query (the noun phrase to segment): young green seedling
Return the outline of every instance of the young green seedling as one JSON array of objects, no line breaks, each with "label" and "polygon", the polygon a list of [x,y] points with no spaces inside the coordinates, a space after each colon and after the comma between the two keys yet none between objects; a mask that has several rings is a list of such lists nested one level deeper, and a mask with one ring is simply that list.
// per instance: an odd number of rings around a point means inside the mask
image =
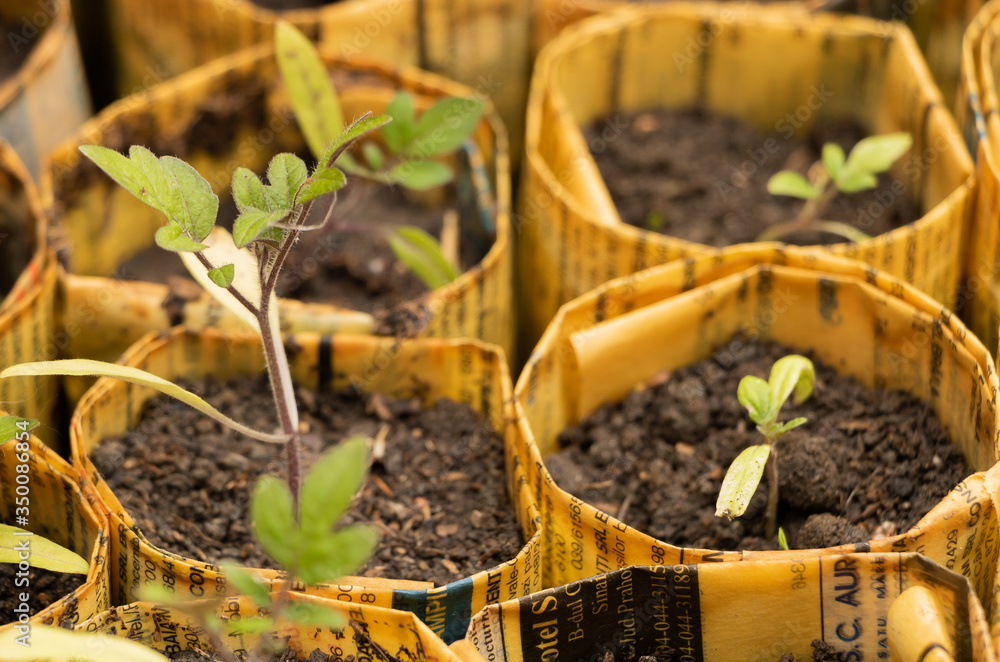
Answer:
[{"label": "young green seedling", "polygon": [[765,443],[747,448],[738,455],[725,475],[717,502],[716,516],[732,519],[743,515],[759,484],[766,466],[768,470],[769,492],[767,505],[766,538],[774,538],[775,532],[778,498],[778,475],[775,443],[788,431],[805,423],[807,419],[799,417],[785,423],[777,421],[781,408],[790,396],[794,395],[794,402],[801,403],[811,395],[815,381],[815,371],[811,360],[799,355],[789,355],[778,360],[772,367],[768,382],[754,376],[746,376],[740,382],[737,395],[739,401],[748,411],[749,416],[765,439]]},{"label": "young green seedling", "polygon": [[758,237],[758,241],[776,240],[793,232],[813,230],[836,234],[852,242],[864,241],[872,238],[863,232],[842,222],[822,220],[821,216],[837,193],[853,193],[873,188],[877,185],[877,174],[887,171],[912,145],[910,134],[900,132],[865,138],[858,142],[847,157],[839,145],[832,143],[824,144],[821,159],[810,168],[811,180],[796,172],[787,170],[776,173],[768,181],[768,191],[773,194],[800,198],[807,201],[796,220],[772,225]]},{"label": "young green seedling", "polygon": [[[483,103],[477,99],[447,98],[438,101],[417,118],[413,96],[402,91],[387,105],[386,114],[394,120],[381,129],[382,141],[366,140],[361,145],[363,163],[347,153],[340,162],[347,173],[353,176],[419,191],[429,190],[451,182],[455,176],[452,169],[435,158],[454,153],[465,145],[475,148],[470,138],[483,114]],[[279,21],[275,33],[277,55],[282,76],[289,90],[293,109],[311,150],[317,157],[343,122],[340,103],[323,63],[311,42],[292,25]],[[421,228],[403,225],[381,229],[398,260],[406,266],[432,290],[450,283],[461,274],[453,259],[445,256],[438,241]]]},{"label": "young green seedling", "polygon": [[[84,359],[28,363],[5,369],[0,377],[52,375],[108,376],[155,388],[182,401],[238,431],[261,441],[285,444],[288,465],[287,486],[268,476],[259,482],[251,510],[257,533],[266,551],[290,573],[306,583],[331,580],[354,569],[370,555],[375,545],[374,531],[366,526],[332,528],[365,475],[368,453],[363,441],[346,442],[321,458],[304,482],[299,468],[298,415],[287,357],[280,336],[274,290],[280,270],[301,233],[328,224],[332,205],[320,224],[305,225],[315,200],[335,193],[347,183],[345,173],[335,165],[356,140],[391,121],[391,117],[365,115],[334,135],[323,147],[322,156],[311,173],[302,160],[291,154],[277,154],[267,168],[267,185],[246,167],[235,170],[231,189],[239,212],[232,235],[215,225],[220,201],[207,182],[192,166],[172,156],[157,157],[145,147],[132,146],[128,156],[93,144],[79,150],[139,200],[162,213],[167,223],[156,232],[155,241],[162,248],[179,253],[194,277],[260,334],[281,431],[255,430],[229,418],[197,396],[164,379],[138,369]],[[319,618],[325,626],[333,623],[332,612],[319,616],[287,602],[288,581],[270,609],[311,623]],[[238,569],[229,568],[234,585],[249,591],[252,587]],[[267,627],[271,621],[263,620],[257,624]],[[255,622],[243,620],[243,628]]]}]

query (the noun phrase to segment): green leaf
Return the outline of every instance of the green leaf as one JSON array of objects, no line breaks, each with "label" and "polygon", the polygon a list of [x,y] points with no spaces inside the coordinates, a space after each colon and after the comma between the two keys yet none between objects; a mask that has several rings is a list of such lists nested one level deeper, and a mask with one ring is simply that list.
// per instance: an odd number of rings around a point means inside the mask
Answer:
[{"label": "green leaf", "polygon": [[185,162],[172,156],[165,156],[160,159],[166,173],[173,179],[180,191],[181,206],[173,220],[177,222],[201,242],[205,239],[214,227],[218,211],[219,201],[218,197],[213,191],[210,184],[191,166]]},{"label": "green leaf", "polygon": [[477,99],[447,98],[439,101],[422,114],[415,128],[412,141],[404,148],[404,153],[420,155],[425,158],[455,152],[472,133],[480,120],[484,107],[483,102]]},{"label": "green leaf", "polygon": [[422,229],[411,226],[403,226],[392,230],[387,234],[387,239],[396,257],[426,284],[432,290],[445,286],[455,280],[461,273],[444,255],[437,240]]},{"label": "green leaf", "polygon": [[346,184],[346,177],[342,171],[334,167],[316,171],[299,191],[296,203],[301,204],[343,188]]},{"label": "green leaf", "polygon": [[872,239],[872,237],[848,224],[836,221],[825,221],[821,220],[814,223],[817,230],[840,236],[851,242],[858,243]]},{"label": "green leaf", "polygon": [[760,482],[770,451],[770,445],[756,445],[746,448],[737,457],[729,468],[721,486],[717,504],[716,517],[725,517],[731,520],[744,514],[750,501]]},{"label": "green leaf", "polygon": [[299,548],[299,533],[294,521],[291,494],[286,484],[272,475],[263,475],[256,484],[251,498],[251,515],[256,536],[265,552],[286,567],[293,567],[297,559]]},{"label": "green leaf", "polygon": [[773,364],[768,381],[771,397],[779,409],[794,391],[794,403],[801,403],[811,395],[816,379],[815,370],[811,361],[804,356],[792,354],[781,358]]},{"label": "green leaf", "polygon": [[386,112],[393,120],[382,130],[382,135],[390,152],[394,154],[400,153],[405,145],[412,141],[415,127],[415,109],[412,95],[404,91],[397,94],[386,108]]},{"label": "green leaf", "polygon": [[247,427],[227,417],[196,395],[160,377],[136,368],[87,359],[69,359],[18,364],[0,372],[0,379],[21,376],[65,375],[70,376],[105,376],[153,388],[190,406],[227,426],[252,438],[271,443],[286,443],[287,437],[282,434],[266,434]]},{"label": "green leaf", "polygon": [[777,409],[772,401],[771,391],[768,382],[755,376],[744,376],[738,386],[737,396],[740,404],[746,408],[752,421],[759,424],[763,424],[777,415]]},{"label": "green leaf", "polygon": [[192,598],[187,595],[168,590],[165,585],[153,582],[138,586],[137,591],[137,596],[139,600],[165,606],[182,606],[188,603],[192,602]]},{"label": "green leaf", "polygon": [[381,149],[376,143],[370,142],[365,142],[362,146],[364,156],[367,163],[371,169],[376,171],[381,170],[385,163],[385,159]]},{"label": "green leaf", "polygon": [[264,193],[264,185],[255,173],[244,167],[240,167],[233,173],[232,184],[233,199],[241,213],[251,210],[272,211],[268,208]]},{"label": "green leaf", "polygon": [[803,176],[796,172],[785,170],[775,174],[769,179],[767,187],[768,192],[774,195],[782,195],[806,199],[813,199],[819,196],[820,192]]},{"label": "green leaf", "polygon": [[318,161],[320,167],[326,167],[335,162],[342,152],[354,142],[366,134],[390,123],[393,119],[386,115],[373,116],[368,113],[356,120],[335,138],[327,147],[322,156]]},{"label": "green leaf", "polygon": [[325,537],[309,539],[304,545],[299,559],[298,576],[304,582],[311,585],[322,583],[331,583],[345,575],[353,574],[365,564],[375,551],[378,543],[378,532],[374,527],[366,524],[353,524],[344,527]]},{"label": "green leaf", "polygon": [[877,179],[875,175],[867,172],[848,172],[846,167],[836,184],[838,190],[844,193],[853,193],[874,188],[877,184]]},{"label": "green leaf", "polygon": [[188,237],[181,226],[174,224],[169,224],[159,228],[156,232],[154,236],[155,243],[163,249],[175,252],[183,252],[188,251],[193,252],[202,251],[208,247],[204,244]]},{"label": "green leaf", "polygon": [[292,210],[295,195],[308,177],[308,170],[303,160],[293,154],[287,153],[281,153],[273,157],[268,167],[267,175],[270,186],[265,189],[265,196],[272,208],[276,210],[281,209]]},{"label": "green leaf", "polygon": [[284,21],[278,21],[275,28],[276,55],[280,72],[288,89],[294,113],[308,145],[314,156],[322,155],[329,145],[335,141],[342,130],[344,122],[339,101],[326,69],[313,44],[295,27]]},{"label": "green leaf", "polygon": [[346,623],[346,619],[341,613],[326,606],[308,602],[292,602],[286,607],[285,615],[288,620],[300,625],[324,627],[335,629],[343,627]]},{"label": "green leaf", "polygon": [[909,133],[902,132],[867,137],[856,144],[848,157],[844,172],[845,176],[863,172],[875,174],[886,171],[912,146],[912,139]]},{"label": "green leaf", "polygon": [[779,424],[774,427],[775,438],[793,429],[802,425],[807,422],[807,419],[803,417],[799,417],[783,424]]},{"label": "green leaf", "polygon": [[13,526],[0,524],[0,563],[9,563],[16,564],[23,560],[28,562],[31,567],[39,568],[61,573],[82,574],[86,575],[89,570],[89,563],[75,552],[65,548],[46,538]]},{"label": "green leaf", "polygon": [[238,248],[242,248],[259,237],[266,230],[274,224],[283,220],[290,212],[286,209],[279,209],[273,212],[267,212],[254,209],[250,209],[245,212],[241,213],[234,223],[233,234],[233,240]]},{"label": "green leaf", "polygon": [[30,627],[29,646],[18,645],[17,639],[22,635],[14,626],[0,633],[0,649],[4,652],[4,662],[31,662],[72,660],[76,662],[106,662],[111,659],[117,662],[167,662],[167,657],[133,640],[78,630],[73,631],[53,626],[35,624]]},{"label": "green leaf", "polygon": [[266,616],[241,616],[237,619],[230,618],[226,623],[226,630],[232,636],[237,636],[251,634],[257,634],[274,630],[275,628],[275,622],[273,618]]},{"label": "green leaf", "polygon": [[434,161],[408,161],[396,165],[388,174],[389,180],[398,183],[407,188],[418,191],[423,191],[432,189],[450,182],[453,176],[451,169],[441,163]]},{"label": "green leaf", "polygon": [[305,535],[320,536],[328,534],[333,525],[347,510],[354,496],[367,477],[369,452],[366,440],[359,436],[355,436],[324,452],[303,479],[300,492],[299,515],[300,528]]},{"label": "green leaf", "polygon": [[[116,151],[97,145],[83,145],[78,148],[83,154],[97,165],[117,183],[147,205],[165,212],[160,203],[152,194],[145,176],[138,164]],[[137,147],[133,149],[146,149]]]},{"label": "green leaf", "polygon": [[210,270],[207,275],[216,285],[222,288],[228,288],[233,281],[235,274],[235,268],[233,264],[228,264]]},{"label": "green leaf", "polygon": [[220,568],[229,586],[233,588],[236,592],[252,599],[258,607],[268,607],[271,603],[271,597],[267,586],[257,577],[253,575],[240,565],[228,562],[220,563]]},{"label": "green leaf", "polygon": [[844,166],[846,158],[843,150],[837,143],[826,143],[822,149],[822,162],[830,178],[835,181],[839,176]]},{"label": "green leaf", "polygon": [[176,184],[168,174],[160,160],[149,150],[141,146],[132,146],[129,151],[129,158],[142,176],[135,179],[142,182],[141,198],[150,206],[160,210],[172,221],[178,218],[181,211],[182,204],[179,190]]},{"label": "green leaf", "polygon": [[32,419],[26,419],[18,416],[8,415],[0,416],[0,445],[16,438],[18,434],[30,431],[40,425],[39,421]]},{"label": "green leaf", "polygon": [[785,533],[783,528],[779,527],[778,532],[778,542],[781,549],[786,551],[790,549],[787,540]]}]

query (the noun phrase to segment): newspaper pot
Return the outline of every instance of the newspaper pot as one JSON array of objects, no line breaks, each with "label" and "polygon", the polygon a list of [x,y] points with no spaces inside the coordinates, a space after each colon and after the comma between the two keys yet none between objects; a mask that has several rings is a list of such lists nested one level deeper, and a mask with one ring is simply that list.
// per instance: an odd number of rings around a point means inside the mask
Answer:
[{"label": "newspaper pot", "polygon": [[[410,652],[416,659],[445,662],[457,659],[442,641],[411,613],[368,605],[347,605],[342,602],[293,593],[289,599],[291,603],[309,603],[321,605],[338,612],[355,623],[365,633],[364,637],[350,636],[350,630],[344,631],[318,627],[306,627],[278,619],[276,632],[264,633],[272,637],[287,638],[287,648],[298,656],[292,659],[309,659],[316,652],[325,660],[331,655],[336,659],[358,659],[376,654],[375,646],[406,659],[405,653]],[[180,609],[144,602],[136,602],[104,611],[80,625],[81,630],[119,637],[126,637],[167,655],[190,651],[212,654],[215,650],[212,640],[206,633],[204,624]],[[245,597],[234,596],[225,599],[216,611],[220,620],[231,621],[259,613],[257,605]],[[238,655],[245,655],[259,649],[265,639],[262,634],[238,635],[233,647]]]},{"label": "newspaper pot", "polygon": [[[997,429],[995,366],[987,349],[950,313],[938,303],[884,272],[820,251],[764,244],[731,247],[709,256],[678,261],[612,281],[562,307],[531,356],[515,387],[515,413],[521,434],[523,462],[542,515],[544,577],[547,585],[557,585],[626,565],[819,556],[840,552],[917,552],[969,578],[983,604],[989,604],[997,558],[996,537],[997,521],[985,471],[997,472],[994,439]],[[710,355],[741,331],[751,339],[775,340],[800,352],[813,352],[816,358],[871,388],[900,389],[928,402],[969,465],[979,472],[967,477],[909,531],[892,537],[828,549],[786,552],[718,551],[677,547],[633,529],[559,489],[547,472],[543,458],[557,448],[557,436],[605,402],[616,402],[657,372],[686,366]]]},{"label": "newspaper pot", "polygon": [[521,150],[523,111],[531,65],[530,28],[532,3],[526,0],[344,0],[313,9],[270,11],[249,0],[108,0],[112,37],[118,55],[119,89],[123,95],[140,91],[213,59],[273,38],[276,20],[288,20],[329,51],[343,57],[358,55],[439,73],[474,88],[482,96],[491,97],[511,132],[516,152]]},{"label": "newspaper pot", "polygon": [[[853,256],[897,276],[950,305],[961,275],[964,230],[972,205],[972,164],[908,29],[852,16],[807,15],[750,8],[733,11],[718,6],[670,4],[616,12],[574,25],[542,51],[534,74],[528,112],[524,177],[517,225],[522,237],[518,271],[523,282],[545,282],[521,302],[526,337],[522,346],[530,346],[560,304],[610,279],[679,257],[707,252],[708,248],[622,223],[579,127],[601,117],[651,108],[699,108],[744,120],[755,127],[786,135],[799,134],[822,118],[853,119],[872,135],[906,130],[915,140],[909,157],[898,161],[892,172],[925,215],[916,222],[864,242],[829,246],[835,254]],[[746,170],[756,170],[755,161],[747,160]]]},{"label": "newspaper pot", "polygon": [[[508,496],[528,544],[509,562],[435,589],[430,583],[372,578],[345,578],[336,586],[310,587],[310,592],[343,601],[407,609],[428,622],[436,633],[448,642],[461,638],[472,614],[488,603],[519,597],[541,586],[538,559],[537,513],[519,458],[514,452],[513,429],[509,427],[511,388],[505,361],[499,349],[476,341],[434,340],[397,341],[375,337],[342,335],[324,337],[305,333],[287,337],[293,379],[303,386],[319,390],[353,387],[365,393],[377,391],[388,397],[418,397],[427,405],[443,397],[466,404],[486,418],[493,429],[505,439]],[[225,589],[216,566],[180,556],[150,544],[90,461],[89,454],[106,436],[119,434],[139,424],[143,404],[157,392],[115,380],[102,379],[83,397],[71,421],[71,446],[74,463],[84,475],[88,497],[111,511],[112,541],[112,593],[117,605],[135,601],[145,581],[157,581],[197,597]],[[172,331],[149,334],[122,357],[121,361],[170,380],[259,375],[265,366],[258,337],[245,333],[226,333],[212,328],[196,332],[175,327]],[[260,571],[271,582],[278,575],[273,569]]]},{"label": "newspaper pot", "polygon": [[[94,507],[85,499],[78,483],[79,477],[69,464],[34,436],[25,435],[25,440],[14,439],[0,446],[0,521],[24,529],[73,551],[89,561],[90,566],[85,579],[73,592],[60,598],[31,616],[26,624],[52,624],[71,628],[109,607],[109,531],[107,513]],[[24,625],[18,621],[18,614],[5,614],[0,625],[0,631]],[[17,580],[4,591],[31,593],[31,586],[15,585]]]},{"label": "newspaper pot", "polygon": [[[0,350],[0,364],[5,366],[23,362],[53,358],[55,354],[53,313],[56,284],[56,264],[47,249],[45,238],[45,218],[35,185],[19,158],[8,144],[0,139],[0,264]],[[0,401],[15,414],[39,420],[44,429],[51,429],[56,380],[48,377],[28,380],[18,384],[0,384]],[[57,444],[59,439],[47,438],[46,443]]]},{"label": "newspaper pot", "polygon": [[68,0],[12,0],[0,6],[0,24],[4,29],[6,43],[4,67],[13,66],[17,69],[10,75],[0,75],[0,137],[10,142],[35,178],[40,176],[43,157],[62,141],[69,137],[90,114],[90,102],[85,84],[82,64]]},{"label": "newspaper pot", "polygon": [[474,618],[467,637],[483,658],[502,662],[540,658],[534,651],[556,651],[560,659],[601,660],[606,650],[621,657],[655,655],[660,659],[681,659],[743,661],[781,659],[789,653],[799,660],[813,659],[813,641],[818,639],[829,646],[827,659],[961,660],[995,661],[987,618],[968,581],[915,553],[897,554],[857,554],[748,561],[736,564],[636,566],[573,582],[514,601],[489,606]]},{"label": "newspaper pot", "polygon": [[[205,292],[178,295],[163,285],[121,280],[117,266],[154,244],[153,235],[163,222],[159,214],[132,197],[78,153],[79,144],[96,143],[124,151],[132,144],[143,144],[158,154],[172,153],[193,163],[218,192],[228,191],[233,170],[240,165],[260,171],[276,152],[304,150],[304,141],[293,118],[269,43],[224,58],[161,85],[153,90],[117,102],[85,125],[78,136],[55,152],[43,183],[43,198],[57,220],[53,229],[68,272],[64,280],[64,327],[76,330],[62,351],[68,356],[113,360],[147,331],[183,324],[194,329],[209,326],[236,328],[240,320],[225,311]],[[510,181],[506,137],[501,123],[490,109],[474,134],[480,153],[457,159],[458,180],[453,190],[433,193],[454,198],[460,213],[463,241],[476,246],[484,258],[450,285],[427,294],[382,319],[414,318],[413,331],[434,337],[473,337],[498,344],[512,352],[511,255],[509,223]],[[423,105],[443,96],[472,97],[472,90],[414,69],[398,70],[359,60],[344,61],[327,59],[347,117],[382,108],[399,89],[410,90]],[[371,315],[330,305],[282,301],[283,327],[292,332],[370,332],[377,324]],[[476,195],[475,180],[490,184],[489,195]],[[95,246],[92,236],[106,237]],[[73,399],[83,392],[77,384]]]}]

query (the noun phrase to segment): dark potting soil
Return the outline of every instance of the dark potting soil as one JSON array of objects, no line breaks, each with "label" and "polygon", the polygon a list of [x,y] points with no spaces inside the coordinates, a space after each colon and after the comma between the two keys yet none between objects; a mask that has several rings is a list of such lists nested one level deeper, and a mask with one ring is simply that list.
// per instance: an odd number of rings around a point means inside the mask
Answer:
[{"label": "dark potting soil", "polygon": [[[698,110],[652,110],[601,119],[582,129],[590,149],[623,222],[682,239],[718,247],[753,241],[772,224],[794,220],[804,204],[801,200],[768,194],[767,181],[778,171],[788,169],[803,173],[820,158],[822,146],[829,141],[839,143],[847,153],[866,133],[853,121],[818,123],[802,142],[792,136],[792,124],[778,124],[775,133],[766,134],[737,119]],[[874,237],[917,220],[921,214],[902,184],[885,172],[878,177],[878,188],[853,194],[838,194],[821,217],[847,223]],[[782,240],[790,244],[806,245],[843,243],[847,239],[833,234],[810,231],[787,234]]]},{"label": "dark potting soil", "polygon": [[3,44],[0,48],[0,85],[15,75],[26,60],[34,47],[39,41],[44,31],[33,24],[30,18],[25,20],[13,21],[0,20],[0,34],[5,36]]},{"label": "dark potting soil", "polygon": [[[814,639],[811,643],[813,650],[811,657],[812,662],[836,662],[840,659],[835,648],[831,645],[820,639]],[[794,655],[787,654],[780,657],[780,662],[798,662]]]},{"label": "dark potting soil", "polygon": [[[385,238],[376,229],[393,225],[409,225],[418,227],[439,238],[446,214],[458,211],[427,208],[407,198],[400,188],[367,186],[355,183],[339,198],[329,230],[304,233],[287,258],[276,288],[278,295],[307,302],[332,304],[381,316],[400,305],[418,298],[427,291],[426,285],[396,258]],[[173,278],[189,278],[189,274],[176,254],[151,246],[121,264],[117,273],[118,277],[148,282],[168,282]],[[470,242],[460,242],[460,267],[464,272],[483,259]],[[229,196],[220,203],[219,225],[231,229],[238,211]],[[318,202],[308,223],[321,223],[324,209]]]},{"label": "dark potting soil", "polygon": [[[724,473],[741,450],[763,440],[736,397],[738,383],[745,374],[767,379],[774,361],[793,352],[775,343],[733,343],[722,346],[712,357],[659,378],[631,392],[621,402],[602,406],[585,420],[559,435],[563,449],[544,458],[547,467],[560,487],[654,538],[679,546],[728,550],[777,548],[777,541],[764,539],[767,481],[763,479],[744,517],[731,522],[713,515]],[[813,396],[799,406],[790,401],[782,409],[780,421],[804,415],[809,422],[780,438],[777,447],[779,478],[778,525],[784,527],[791,548],[818,548],[870,540],[908,530],[971,471],[959,450],[950,444],[943,427],[928,406],[907,393],[870,390],[853,379],[838,376],[832,368],[814,360],[818,378]]]},{"label": "dark potting soil", "polygon": [[[356,574],[447,583],[512,559],[523,545],[521,532],[506,496],[503,442],[483,419],[465,405],[443,400],[424,410],[416,400],[388,401],[377,395],[363,398],[352,393],[319,393],[297,388],[301,421],[308,427],[301,441],[303,466],[308,467],[321,451],[354,433],[385,442],[374,444],[372,473],[342,523],[371,522],[379,528],[382,540],[372,560]],[[232,559],[252,567],[275,567],[252,538],[247,504],[259,474],[286,475],[284,448],[241,436],[172,399],[162,397],[152,400],[139,427],[118,438],[108,438],[93,452],[93,461],[152,544],[205,562]],[[231,417],[258,429],[274,429],[276,418],[267,380],[264,376],[221,383],[211,379],[192,388]]]},{"label": "dark potting soil", "polygon": [[[14,610],[20,606],[20,593],[27,593],[29,597],[28,604],[31,616],[71,593],[86,580],[86,576],[81,574],[62,573],[31,567],[28,572],[28,586],[18,587],[14,582],[21,578],[17,577],[18,568],[16,564],[0,563],[0,604],[0,617],[5,623],[19,620]],[[67,625],[72,628],[72,621]],[[64,626],[63,622],[58,625]]]}]

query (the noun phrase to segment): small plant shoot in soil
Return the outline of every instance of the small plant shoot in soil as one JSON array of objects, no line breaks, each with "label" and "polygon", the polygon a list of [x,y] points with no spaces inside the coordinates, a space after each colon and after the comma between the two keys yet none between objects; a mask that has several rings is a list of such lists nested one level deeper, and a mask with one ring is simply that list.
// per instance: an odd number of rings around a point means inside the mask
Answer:
[{"label": "small plant shoot in soil", "polygon": [[759,484],[766,466],[768,470],[769,491],[767,505],[765,537],[772,539],[775,535],[778,495],[778,474],[775,444],[783,434],[807,422],[805,418],[799,417],[785,423],[777,422],[780,410],[789,397],[794,395],[794,403],[801,403],[811,395],[816,379],[814,366],[809,359],[800,355],[788,355],[773,364],[768,381],[752,375],[743,377],[738,386],[737,400],[748,410],[749,416],[765,439],[766,443],[749,447],[740,453],[729,468],[723,480],[716,508],[716,516],[733,519],[744,514]]},{"label": "small plant shoot in soil", "polygon": [[839,193],[853,193],[877,187],[877,174],[887,171],[911,146],[912,140],[908,133],[901,132],[865,138],[858,142],[847,157],[839,145],[830,142],[823,146],[821,160],[813,164],[809,171],[809,178],[790,170],[781,171],[773,175],[768,182],[768,191],[772,194],[800,198],[807,201],[796,220],[790,222],[775,224],[760,234],[758,241],[778,240],[785,235],[795,232],[813,230],[839,235],[852,242],[869,240],[870,236],[848,224],[820,219],[830,202]]},{"label": "small plant shoot in soil", "polygon": [[[438,101],[417,118],[413,96],[400,91],[385,109],[392,121],[381,129],[381,142],[366,139],[361,145],[363,164],[347,153],[341,158],[340,165],[350,175],[389,185],[399,185],[414,191],[425,191],[450,183],[454,178],[454,171],[446,164],[433,159],[454,153],[468,143],[483,113],[483,103],[477,99],[447,98]],[[279,22],[274,33],[281,76],[289,90],[293,109],[311,151],[318,159],[343,125],[340,101],[313,43],[289,23]],[[422,229],[414,226],[403,225],[381,229],[396,257],[433,291],[455,280],[460,274],[457,255],[446,255],[437,239]]]}]

